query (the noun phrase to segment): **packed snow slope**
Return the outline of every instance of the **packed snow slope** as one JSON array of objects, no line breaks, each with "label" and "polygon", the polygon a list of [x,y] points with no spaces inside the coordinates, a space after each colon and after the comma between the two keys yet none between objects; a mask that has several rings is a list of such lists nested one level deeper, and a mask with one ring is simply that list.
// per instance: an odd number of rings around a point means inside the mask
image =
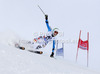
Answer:
[{"label": "packed snow slope", "polygon": [[76,65],[72,64],[69,62],[67,62],[62,59],[56,58],[57,59],[51,58],[50,59],[49,54],[48,52],[44,52],[44,54],[42,55],[37,54],[29,52],[26,50],[22,50],[18,49],[11,45],[12,42],[10,42],[18,39],[15,35],[12,35],[9,33],[8,32],[9,36],[5,36],[6,35],[8,34],[4,34],[5,38],[4,36],[3,38],[3,34],[0,38],[0,74],[100,74],[100,73],[93,71],[87,68],[83,68]]}]

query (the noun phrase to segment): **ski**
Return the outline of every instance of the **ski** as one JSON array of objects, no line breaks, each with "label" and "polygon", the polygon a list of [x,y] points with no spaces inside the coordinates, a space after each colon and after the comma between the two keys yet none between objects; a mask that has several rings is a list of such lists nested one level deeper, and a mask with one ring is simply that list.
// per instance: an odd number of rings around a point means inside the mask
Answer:
[{"label": "ski", "polygon": [[[23,50],[25,50],[25,47],[20,46],[17,42],[15,45],[16,48]],[[38,54],[43,54],[43,52],[41,51],[29,50],[27,51]]]},{"label": "ski", "polygon": [[25,50],[25,47],[20,46],[17,42],[15,45],[16,48],[22,49],[20,50]]},{"label": "ski", "polygon": [[44,52],[40,51],[28,50],[30,52],[38,54],[44,54],[42,53]]}]

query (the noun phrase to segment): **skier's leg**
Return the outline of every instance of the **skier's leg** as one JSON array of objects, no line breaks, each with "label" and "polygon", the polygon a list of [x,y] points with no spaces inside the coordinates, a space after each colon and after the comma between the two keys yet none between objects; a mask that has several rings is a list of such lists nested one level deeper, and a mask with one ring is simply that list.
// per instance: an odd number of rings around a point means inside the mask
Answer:
[{"label": "skier's leg", "polygon": [[38,49],[43,48],[41,47],[43,46],[39,45],[35,48]]}]

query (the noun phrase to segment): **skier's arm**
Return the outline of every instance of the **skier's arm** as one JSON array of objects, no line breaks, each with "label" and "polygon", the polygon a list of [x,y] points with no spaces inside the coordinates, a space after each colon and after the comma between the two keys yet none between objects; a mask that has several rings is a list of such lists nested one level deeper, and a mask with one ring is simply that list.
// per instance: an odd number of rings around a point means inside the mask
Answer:
[{"label": "skier's arm", "polygon": [[53,45],[52,52],[50,56],[51,57],[55,56],[54,55],[55,45],[55,40],[53,40]]},{"label": "skier's arm", "polygon": [[45,20],[48,31],[51,31],[51,29],[48,22],[48,15],[45,15]]}]

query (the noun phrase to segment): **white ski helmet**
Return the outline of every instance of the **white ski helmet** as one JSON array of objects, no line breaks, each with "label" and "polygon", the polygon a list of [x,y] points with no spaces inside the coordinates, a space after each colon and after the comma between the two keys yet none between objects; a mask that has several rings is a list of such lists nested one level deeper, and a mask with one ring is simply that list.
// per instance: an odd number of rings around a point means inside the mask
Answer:
[{"label": "white ski helmet", "polygon": [[58,28],[54,28],[53,30],[53,34],[55,37],[58,33]]}]

